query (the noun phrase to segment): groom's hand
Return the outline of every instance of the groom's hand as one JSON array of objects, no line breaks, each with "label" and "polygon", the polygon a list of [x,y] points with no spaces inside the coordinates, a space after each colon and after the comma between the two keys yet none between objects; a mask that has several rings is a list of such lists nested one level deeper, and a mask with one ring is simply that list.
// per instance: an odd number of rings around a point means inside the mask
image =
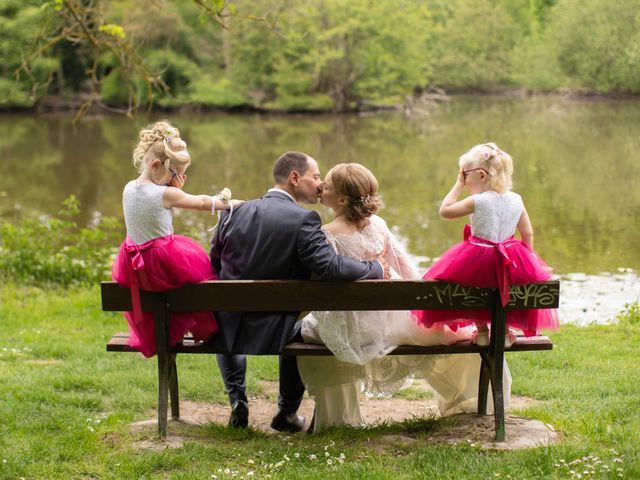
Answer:
[{"label": "groom's hand", "polygon": [[390,268],[388,262],[381,256],[380,256],[375,260],[382,266],[383,270],[383,279],[387,280],[391,278]]}]

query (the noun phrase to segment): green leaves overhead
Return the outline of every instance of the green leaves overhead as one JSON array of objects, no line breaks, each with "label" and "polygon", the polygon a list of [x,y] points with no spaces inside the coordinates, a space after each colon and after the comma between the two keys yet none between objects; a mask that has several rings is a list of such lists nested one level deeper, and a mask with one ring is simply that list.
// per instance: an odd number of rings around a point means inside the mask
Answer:
[{"label": "green leaves overhead", "polygon": [[250,106],[269,109],[333,110],[338,111],[401,104],[408,95],[432,85],[452,89],[494,90],[508,88],[524,88],[547,91],[567,88],[612,93],[640,94],[640,0],[458,0],[417,2],[413,0],[247,0],[140,1],[72,0],[0,0],[0,107],[30,107],[48,97],[72,104],[82,98],[110,107],[123,107],[130,115],[140,105],[158,104],[168,108],[194,104],[209,106]]}]

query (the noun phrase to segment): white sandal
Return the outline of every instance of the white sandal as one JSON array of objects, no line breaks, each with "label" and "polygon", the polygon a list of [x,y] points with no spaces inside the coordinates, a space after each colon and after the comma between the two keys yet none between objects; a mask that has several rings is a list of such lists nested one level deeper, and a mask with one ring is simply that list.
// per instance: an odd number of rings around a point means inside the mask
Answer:
[{"label": "white sandal", "polygon": [[476,332],[474,336],[472,337],[471,341],[478,346],[483,347],[489,346],[490,342],[489,333],[488,329],[487,331],[481,332]]},{"label": "white sandal", "polygon": [[[472,338],[471,337],[471,342],[478,346],[483,347],[489,346],[490,342],[489,331],[483,332],[476,332]],[[505,335],[505,348],[511,347],[517,340],[517,336],[509,330]]]}]

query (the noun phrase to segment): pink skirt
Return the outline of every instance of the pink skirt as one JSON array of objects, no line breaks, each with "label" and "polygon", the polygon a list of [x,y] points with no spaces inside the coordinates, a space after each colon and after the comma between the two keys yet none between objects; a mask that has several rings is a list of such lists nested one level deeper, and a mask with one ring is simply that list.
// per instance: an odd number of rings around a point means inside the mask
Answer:
[{"label": "pink skirt", "polygon": [[[550,269],[543,261],[522,242],[512,238],[504,242],[496,243],[469,235],[469,229],[465,226],[465,240],[446,251],[437,262],[432,265],[422,278],[426,280],[437,280],[469,286],[500,289],[504,305],[508,302],[508,285],[519,285],[549,280],[551,276]],[[419,322],[429,327],[439,322],[444,322],[454,331],[459,326],[465,326],[475,323],[491,324],[491,311],[486,310],[426,310],[413,312]],[[529,310],[508,310],[507,315],[507,325],[522,330],[526,336],[537,335],[541,329],[558,329],[559,323],[556,309],[531,309]]]},{"label": "pink skirt", "polygon": [[[112,268],[112,278],[119,284],[132,290],[133,311],[123,313],[129,325],[129,345],[140,352],[146,357],[152,357],[156,352],[154,318],[151,312],[140,311],[139,289],[156,292],[169,290],[204,281],[218,279],[209,258],[203,248],[193,240],[179,235],[171,235],[151,240],[137,246],[128,238],[122,243]],[[175,313],[170,313],[170,342],[172,346],[182,341],[185,334],[191,332],[195,341],[202,341],[207,339],[219,329],[212,311]]]}]

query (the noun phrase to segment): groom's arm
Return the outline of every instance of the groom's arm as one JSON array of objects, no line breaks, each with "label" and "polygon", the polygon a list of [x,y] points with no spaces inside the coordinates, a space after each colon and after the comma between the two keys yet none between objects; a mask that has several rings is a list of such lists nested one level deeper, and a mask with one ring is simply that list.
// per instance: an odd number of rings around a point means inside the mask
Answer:
[{"label": "groom's arm", "polygon": [[321,221],[319,215],[313,211],[309,211],[299,228],[297,242],[298,256],[302,263],[322,280],[343,280],[378,279],[383,278],[383,270],[381,264],[375,261],[367,261],[363,262],[338,255],[328,242],[324,233],[321,229]]}]

